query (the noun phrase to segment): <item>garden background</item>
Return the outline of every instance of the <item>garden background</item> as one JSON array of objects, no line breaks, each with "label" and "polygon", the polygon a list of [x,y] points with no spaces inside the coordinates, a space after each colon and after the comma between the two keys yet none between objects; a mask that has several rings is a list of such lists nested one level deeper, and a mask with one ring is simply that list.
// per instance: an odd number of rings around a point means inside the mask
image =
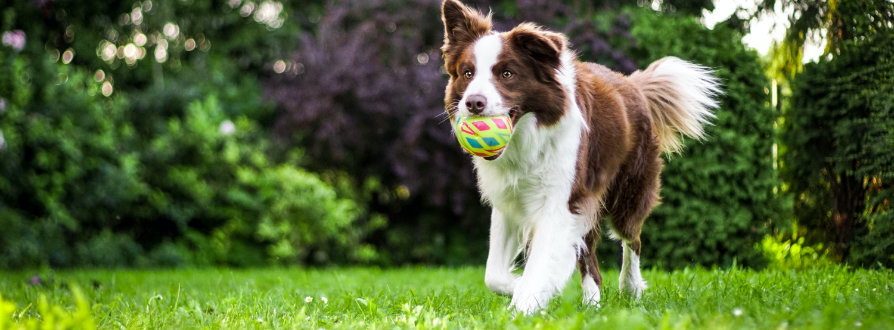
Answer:
[{"label": "garden background", "polygon": [[[115,1],[86,5],[78,1],[11,0],[0,6],[0,213],[0,269],[305,265],[483,265],[487,246],[488,210],[480,204],[469,157],[461,152],[441,114],[446,80],[439,49],[443,36],[438,0],[305,1],[175,0]],[[467,1],[478,8],[493,8],[496,27],[502,31],[522,21],[533,21],[567,34],[581,57],[627,74],[669,54],[714,68],[724,84],[722,104],[704,142],[688,141],[684,154],[668,156],[663,178],[663,202],[648,220],[643,237],[643,266],[671,269],[693,266],[805,267],[831,263],[888,268],[894,265],[894,215],[891,211],[894,184],[894,3],[884,0],[834,1],[769,0],[742,10],[710,29],[700,22],[703,13],[714,8],[710,0],[668,0],[629,6],[623,0],[573,1]],[[741,42],[751,19],[772,14],[774,8],[786,9],[787,36],[764,57]],[[825,55],[802,67],[803,43],[812,38],[825,41]],[[602,267],[617,268],[618,248],[606,238],[600,248]]]}]

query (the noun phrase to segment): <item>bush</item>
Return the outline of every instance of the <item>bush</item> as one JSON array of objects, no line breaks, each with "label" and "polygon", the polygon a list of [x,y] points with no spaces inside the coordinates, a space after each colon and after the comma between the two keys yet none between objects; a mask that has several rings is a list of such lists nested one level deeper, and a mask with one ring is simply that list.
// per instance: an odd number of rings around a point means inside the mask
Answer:
[{"label": "bush", "polygon": [[0,263],[6,266],[27,265],[44,262],[55,264],[76,264],[72,250],[77,237],[69,234],[90,232],[100,227],[114,226],[121,207],[135,202],[144,188],[133,171],[134,154],[123,146],[130,126],[121,120],[125,111],[123,99],[107,100],[100,95],[99,87],[88,74],[76,68],[49,63],[42,55],[33,66],[22,55],[0,51],[2,66],[13,74],[2,77],[4,89],[0,97],[7,100],[6,107],[0,115],[0,130],[4,136],[5,145],[0,152],[0,222],[9,229],[0,234],[0,244],[6,252],[0,258]]},{"label": "bush", "polygon": [[36,317],[22,317],[32,307],[31,303],[17,314],[17,307],[15,303],[6,300],[0,295],[0,329],[18,329],[25,330],[48,329],[76,329],[91,330],[96,329],[96,322],[93,317],[89,302],[80,288],[72,284],[69,289],[75,306],[75,310],[69,311],[58,305],[51,304],[44,293],[40,294],[35,311]]},{"label": "bush", "polygon": [[646,220],[643,235],[644,266],[683,267],[689,265],[761,265],[764,259],[754,245],[763,238],[770,224],[779,216],[781,204],[774,190],[779,184],[774,172],[772,147],[774,132],[773,123],[777,115],[769,105],[768,83],[755,53],[744,48],[740,41],[742,35],[721,26],[708,30],[693,18],[663,16],[647,10],[634,11],[633,34],[638,43],[630,52],[641,68],[663,56],[674,56],[713,68],[723,84],[720,109],[716,111],[717,118],[706,128],[707,138],[704,142],[688,141],[682,155],[665,155],[665,167],[662,173],[662,203]]},{"label": "bush", "polygon": [[781,234],[774,236],[767,235],[756,247],[763,252],[763,256],[767,259],[769,268],[776,269],[800,269],[820,267],[827,267],[833,264],[832,260],[829,256],[828,250],[821,243],[814,245],[808,245],[805,240],[805,236],[798,236],[798,230],[794,230],[788,239],[785,234]]},{"label": "bush", "polygon": [[807,229],[807,237],[810,242],[827,244],[832,248],[835,258],[863,266],[894,266],[894,214],[891,210],[891,201],[894,196],[894,157],[891,152],[894,148],[894,75],[894,39],[889,29],[841,43],[835,55],[807,65],[794,82],[791,106],[785,114],[783,141],[784,145],[782,174],[789,184],[789,191],[794,199],[794,216],[798,223]]},{"label": "bush", "polygon": [[[322,17],[299,17],[310,32],[302,35],[296,52],[281,63],[280,74],[273,74],[265,82],[265,93],[278,102],[284,111],[276,120],[275,128],[280,135],[307,150],[309,168],[336,176],[347,175],[361,195],[366,195],[372,210],[388,217],[388,227],[374,235],[371,241],[388,253],[386,262],[406,262],[466,264],[485,260],[489,212],[481,205],[470,161],[458,145],[445,118],[443,92],[447,82],[439,49],[443,40],[443,27],[439,18],[441,0],[416,0],[409,3],[389,1],[342,1],[328,4]],[[609,39],[629,43],[627,15],[595,22],[561,2],[502,2],[494,9],[496,28],[505,30],[523,20],[534,20],[540,23],[555,23],[556,30],[566,32],[581,51],[627,72],[633,69],[632,62],[619,47],[610,46]],[[471,4],[487,10],[487,4]]]},{"label": "bush", "polygon": [[[36,35],[52,34],[40,26],[33,35],[26,30],[28,46],[21,50],[0,46],[0,137],[0,227],[0,267],[69,266],[136,266],[202,264],[252,265],[276,263],[358,261],[374,259],[376,251],[360,242],[369,227],[355,223],[366,210],[312,173],[294,167],[302,161],[301,150],[276,147],[259,122],[272,114],[272,108],[262,102],[256,76],[243,75],[238,64],[215,52],[192,58],[189,66],[178,67],[160,66],[165,82],[146,86],[139,81],[140,67],[114,61],[107,72],[90,68],[94,61],[81,65],[47,55]],[[113,93],[103,89],[112,85],[111,72],[117,72]],[[39,5],[18,3],[23,7]]]}]

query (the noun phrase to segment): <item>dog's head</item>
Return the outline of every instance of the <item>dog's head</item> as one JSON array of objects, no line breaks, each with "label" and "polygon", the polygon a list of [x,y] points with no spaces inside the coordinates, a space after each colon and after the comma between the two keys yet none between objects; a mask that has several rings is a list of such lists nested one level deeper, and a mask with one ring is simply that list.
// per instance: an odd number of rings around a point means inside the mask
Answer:
[{"label": "dog's head", "polygon": [[457,0],[444,0],[442,7],[442,17],[445,28],[445,36],[442,51],[446,69],[450,77],[446,90],[445,103],[446,110],[452,121],[457,117],[509,115],[516,124],[524,114],[534,114],[539,125],[551,125],[557,122],[562,116],[569,98],[559,81],[559,69],[563,64],[563,54],[568,53],[566,37],[560,34],[546,31],[530,23],[524,23],[507,32],[492,31],[491,15],[484,16],[478,11],[467,7]]}]

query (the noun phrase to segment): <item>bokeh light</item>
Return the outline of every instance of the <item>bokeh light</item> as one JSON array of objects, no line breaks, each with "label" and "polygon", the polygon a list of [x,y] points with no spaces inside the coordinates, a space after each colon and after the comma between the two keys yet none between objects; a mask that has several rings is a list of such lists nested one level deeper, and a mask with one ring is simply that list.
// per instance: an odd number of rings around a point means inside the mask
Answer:
[{"label": "bokeh light", "polygon": [[286,68],[286,65],[284,61],[283,60],[279,60],[274,63],[273,68],[274,72],[275,72],[278,74],[280,74],[284,72]]},{"label": "bokeh light", "polygon": [[175,39],[179,34],[180,33],[179,26],[173,23],[169,22],[164,25],[163,30],[164,35],[169,39]]},{"label": "bokeh light", "polygon": [[75,54],[73,50],[70,48],[69,47],[62,55],[62,60],[64,64],[69,64],[73,59]]},{"label": "bokeh light", "polygon": [[143,46],[146,44],[147,40],[147,39],[146,35],[140,32],[137,32],[134,37],[134,43],[138,46]]},{"label": "bokeh light", "polygon": [[195,49],[196,47],[196,43],[194,39],[192,38],[190,38],[186,40],[184,44],[184,47],[186,51],[191,51]]},{"label": "bokeh light", "polygon": [[102,85],[101,90],[102,94],[107,97],[111,96],[111,95],[113,92],[113,87],[110,81],[105,81]]}]

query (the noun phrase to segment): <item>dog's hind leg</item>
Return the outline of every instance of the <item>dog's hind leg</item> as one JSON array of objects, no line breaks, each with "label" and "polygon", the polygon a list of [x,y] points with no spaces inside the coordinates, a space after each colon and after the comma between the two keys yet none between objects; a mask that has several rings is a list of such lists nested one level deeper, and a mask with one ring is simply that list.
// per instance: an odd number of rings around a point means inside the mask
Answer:
[{"label": "dog's hind leg", "polygon": [[647,287],[645,282],[642,277],[640,267],[640,240],[632,242],[622,241],[623,257],[619,285],[621,291],[632,295],[638,300]]},{"label": "dog's hind leg", "polygon": [[602,279],[595,250],[599,240],[599,230],[595,228],[586,235],[585,239],[586,248],[582,250],[578,258],[578,265],[581,276],[581,281],[583,297],[583,303],[589,305],[598,306],[601,299]]},{"label": "dog's hind leg", "polygon": [[646,288],[646,284],[641,275],[640,265],[641,242],[640,237],[642,226],[646,217],[657,202],[657,179],[654,179],[655,189],[639,190],[628,186],[625,192],[637,191],[646,195],[634,194],[621,194],[627,198],[636,202],[627,204],[623,207],[609,208],[609,211],[612,215],[612,234],[622,240],[623,255],[619,281],[620,291],[630,294],[639,299]]},{"label": "dog's hind leg", "polygon": [[489,250],[485,273],[485,284],[492,291],[498,294],[507,296],[512,295],[515,288],[518,276],[512,273],[515,259],[521,251],[521,235],[518,231],[517,225],[507,219],[506,216],[495,208],[492,211],[491,221]]},{"label": "dog's hind leg", "polygon": [[637,166],[627,165],[622,168],[622,173],[618,177],[624,179],[615,181],[610,191],[610,196],[605,208],[612,217],[611,223],[613,234],[622,240],[623,257],[619,283],[621,291],[631,294],[638,299],[646,288],[646,284],[642,277],[640,269],[641,242],[640,237],[642,227],[646,218],[654,207],[658,204],[660,183],[658,177],[662,164],[656,147],[653,143],[650,148],[646,148],[639,156],[646,155]]}]

